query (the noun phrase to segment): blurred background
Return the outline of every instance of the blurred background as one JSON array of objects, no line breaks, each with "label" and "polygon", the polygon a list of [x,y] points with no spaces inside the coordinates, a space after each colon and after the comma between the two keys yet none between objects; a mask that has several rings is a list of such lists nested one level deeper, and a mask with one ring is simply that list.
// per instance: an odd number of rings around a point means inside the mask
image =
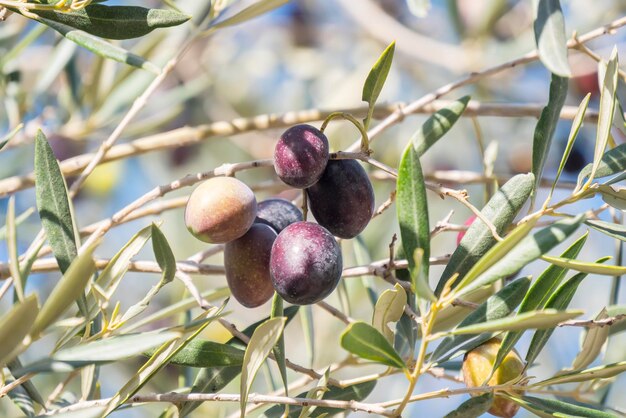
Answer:
[{"label": "blurred background", "polygon": [[[222,29],[194,44],[121,137],[120,144],[186,126],[193,127],[224,121],[231,131],[246,130],[241,134],[215,135],[192,144],[173,146],[102,165],[92,174],[74,202],[79,228],[108,217],[154,187],[190,174],[210,170],[224,163],[271,158],[275,141],[285,128],[252,130],[227,122],[240,118],[305,110],[337,110],[363,107],[360,90],[371,67],[388,43],[396,41],[395,59],[378,103],[391,110],[469,73],[514,59],[534,49],[531,2],[506,0],[434,0],[425,17],[414,14],[417,1],[393,0],[294,0],[275,11],[241,25]],[[59,161],[98,149],[155,75],[102,59],[19,15],[0,23],[0,87],[2,94],[0,125],[3,135],[22,122],[26,125],[0,156],[0,191],[10,186],[13,177],[33,172],[33,135],[40,127],[45,131]],[[432,148],[422,162],[426,175],[439,183],[460,170],[480,176],[487,170],[504,179],[514,174],[529,171],[535,116],[481,116],[462,118],[450,133]],[[450,93],[445,99],[456,99],[467,94],[482,103],[533,105],[539,110],[547,102],[550,73],[538,62],[508,70]],[[313,344],[298,317],[286,328],[287,358],[319,370],[346,357],[338,338],[345,325],[315,306],[308,309],[313,318]],[[96,256],[110,258],[140,228],[159,219],[178,260],[207,248],[186,231],[180,206],[169,211],[119,226],[108,233]],[[209,0],[179,0],[171,3],[193,17],[192,22],[175,28],[157,30],[142,39],[120,42],[124,47],[161,66],[177,52],[209,9]],[[345,267],[361,265],[388,257],[388,246],[398,229],[394,208],[373,220],[359,239],[342,242]],[[582,34],[625,14],[626,4],[620,0],[562,0],[568,34]],[[372,311],[364,282],[380,292],[390,286],[377,277],[349,278],[326,301],[357,319],[370,320]],[[580,329],[558,328],[530,375],[542,378],[570,365],[578,350]],[[396,168],[403,148],[428,115],[412,115],[379,136],[372,146],[375,158]],[[588,91],[592,94],[590,109],[598,108],[597,64],[590,56],[572,50],[569,57],[573,73],[566,105],[577,106]],[[585,309],[589,318],[609,303],[611,278],[590,275],[582,285],[571,307]],[[255,189],[258,200],[277,195],[294,199],[298,194],[277,181],[271,168],[242,172],[236,176]],[[595,123],[585,123],[561,181],[574,182],[578,171],[593,158]],[[124,309],[137,302],[158,279],[158,274],[128,273],[116,294]],[[111,396],[141,366],[140,359],[101,368],[102,396]],[[428,195],[431,227],[454,211],[449,222],[462,225],[471,214],[454,200]],[[405,416],[443,416],[467,397],[460,396],[411,404]],[[326,130],[334,152],[345,149],[360,136],[351,124],[335,121]],[[592,230],[588,243],[579,258],[589,261],[617,252],[613,240]],[[250,311],[231,299],[228,305],[229,317],[240,329],[269,314],[269,303]],[[377,402],[401,397],[406,389],[406,379],[399,374],[378,385],[367,401]],[[570,121],[560,121],[544,176],[553,179],[570,129]],[[606,59],[614,45],[626,57],[626,29],[588,44],[589,49]],[[170,367],[158,374],[142,392],[164,392],[178,388],[178,368]],[[162,291],[149,307],[148,314],[182,299],[185,288],[175,281]],[[24,252],[41,227],[36,212],[19,225],[19,251]],[[273,363],[258,375],[253,392],[269,393],[281,380]],[[378,205],[383,204],[396,184],[371,167],[365,167],[372,175]],[[457,232],[445,232],[432,239],[432,256],[448,255],[456,246]],[[451,180],[444,185],[468,190],[473,204],[483,207],[487,194],[486,183],[460,184]],[[56,273],[31,275],[28,288],[47,295],[60,276]],[[193,416],[220,417],[238,410],[237,404],[205,403]],[[625,361],[625,334],[614,336],[604,362]],[[115,412],[114,417],[158,416],[164,406],[156,404]],[[624,410],[625,377],[621,376],[608,395],[608,404]],[[54,340],[46,337],[21,357],[29,362],[50,353]],[[18,215],[35,206],[33,188],[15,193]],[[195,275],[195,284],[202,290],[225,287],[225,277]],[[417,393],[456,385],[426,375],[418,382]],[[58,375],[41,375],[33,381],[46,396],[59,381]],[[231,337],[223,327],[211,326],[201,337],[223,342]],[[0,417],[20,416],[7,397],[0,399]],[[571,208],[571,213],[601,206],[602,200],[592,199]],[[340,378],[356,377],[381,367],[360,368],[339,373]],[[250,2],[216,1],[214,6],[237,10]],[[168,7],[165,1],[135,1],[138,6]],[[537,274],[547,265],[538,262],[519,274]],[[186,187],[167,197],[181,200],[192,191]],[[436,283],[443,268],[436,266],[431,269],[431,283]],[[4,239],[0,245],[0,260],[5,264],[8,258]],[[78,383],[68,386],[67,401],[78,392]],[[149,247],[136,259],[154,260]],[[238,379],[222,391],[238,393]],[[530,338],[523,338],[517,347],[524,354]],[[206,260],[206,264],[221,264],[221,254]],[[600,218],[607,220],[622,216],[605,211]],[[5,217],[7,197],[1,200],[0,216]],[[555,199],[566,196],[572,188],[558,190]],[[619,144],[626,139],[618,130],[613,135]],[[10,299],[5,297],[0,303],[4,310]],[[622,290],[619,301],[625,303],[626,293]],[[623,85],[618,94],[626,99]]]}]

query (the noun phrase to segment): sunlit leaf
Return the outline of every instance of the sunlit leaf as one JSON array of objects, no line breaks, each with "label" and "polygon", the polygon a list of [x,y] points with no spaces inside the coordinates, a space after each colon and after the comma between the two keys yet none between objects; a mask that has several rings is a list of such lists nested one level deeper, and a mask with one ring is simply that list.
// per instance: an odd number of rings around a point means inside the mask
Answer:
[{"label": "sunlit leaf", "polygon": [[402,369],[406,368],[405,364],[398,354],[383,335],[369,324],[360,321],[349,324],[341,336],[341,346],[348,351],[362,358],[373,361],[393,367]]},{"label": "sunlit leaf", "polygon": [[532,384],[532,386],[549,386],[559,384],[577,382],[583,382],[598,379],[604,379],[613,377],[625,371],[626,371],[626,361],[621,361],[623,362],[614,363],[591,368],[583,370],[577,370],[569,372]]},{"label": "sunlit leaf", "polygon": [[[567,95],[568,79],[553,74],[550,86],[550,91],[548,103],[543,109],[534,131],[532,158],[532,172],[535,177],[535,188],[539,185],[555,131],[565,99]],[[549,0],[538,0],[542,3],[549,3]]]},{"label": "sunlit leaf", "polygon": [[56,158],[43,132],[39,129],[35,138],[35,166],[34,170],[37,208],[52,251],[59,265],[60,270],[64,273],[77,255],[77,238],[74,232],[75,231],[65,182]]},{"label": "sunlit leaf", "polygon": [[388,75],[393,59],[395,47],[395,42],[392,42],[383,52],[371,69],[364,84],[362,94],[362,100],[368,103],[368,112],[364,122],[365,129],[368,129],[374,109],[374,107]]},{"label": "sunlit leaf", "polygon": [[534,28],[535,39],[540,58],[544,65],[553,73],[563,77],[571,77],[571,72],[569,65],[567,55],[567,42],[565,34],[565,23],[559,0],[534,0],[533,5],[535,13]]},{"label": "sunlit leaf", "polygon": [[585,312],[580,310],[560,311],[553,309],[542,310],[526,312],[515,316],[485,322],[451,330],[449,334],[453,335],[468,334],[476,334],[485,332],[504,331],[517,331],[529,329],[539,329],[552,328],[561,322],[576,318]]},{"label": "sunlit leaf", "polygon": [[586,220],[585,224],[607,235],[620,240],[626,241],[626,226],[619,224],[597,220]]},{"label": "sunlit leaf", "polygon": [[387,340],[391,343],[393,342],[394,333],[388,324],[391,322],[395,322],[399,321],[404,311],[405,304],[407,303],[407,297],[404,288],[398,284],[396,284],[393,289],[387,289],[381,294],[375,306],[372,322],[373,327],[384,335]]},{"label": "sunlit leaf", "polygon": [[[601,178],[624,172],[626,169],[626,142],[625,144],[621,144],[616,147],[605,152],[601,159],[595,172],[594,178]],[[578,184],[581,185],[585,178],[589,177],[593,168],[593,164],[589,164],[583,168],[579,174],[578,179]]]},{"label": "sunlit leaf", "polygon": [[476,418],[487,412],[493,404],[494,399],[493,393],[489,392],[478,396],[472,397],[461,404],[453,411],[445,415],[445,418]]},{"label": "sunlit leaf", "polygon": [[418,157],[421,157],[425,152],[448,132],[461,116],[465,110],[470,100],[470,96],[464,96],[432,114],[416,132],[412,137],[410,141],[413,145]]},{"label": "sunlit leaf", "polygon": [[253,382],[259,369],[280,338],[286,321],[286,317],[277,317],[268,320],[257,327],[251,337],[245,352],[243,363],[240,390],[241,402],[240,400],[241,417],[245,418],[245,412],[248,395]]},{"label": "sunlit leaf", "polygon": [[526,409],[541,417],[569,417],[592,418],[614,418],[615,415],[596,409],[586,406],[581,406],[580,403],[573,404],[558,400],[536,398],[536,397],[524,396],[520,398],[508,397]]},{"label": "sunlit leaf", "polygon": [[[435,293],[440,296],[446,283],[455,273],[459,274],[457,282],[463,279],[466,274],[497,242],[488,226],[481,220],[477,218],[469,227],[447,264],[437,286]],[[498,234],[502,235],[511,224],[532,192],[534,184],[534,176],[530,173],[516,175],[503,185],[493,196],[480,212],[486,219],[490,220],[497,230]]]},{"label": "sunlit leaf", "polygon": [[[593,327],[587,330],[585,335],[579,352],[573,362],[571,368],[573,370],[579,370],[590,365],[600,353],[608,338],[610,328],[606,326],[604,327]],[[605,308],[593,319],[598,321],[608,318],[608,314]]]},{"label": "sunlit leaf", "polygon": [[289,0],[260,0],[232,16],[216,23],[212,25],[212,28],[220,28],[239,24],[269,12],[289,2]]},{"label": "sunlit leaf", "polygon": [[31,294],[25,298],[23,302],[15,304],[11,309],[0,317],[0,341],[3,341],[0,345],[0,366],[5,365],[11,358],[11,353],[20,346],[24,338],[28,335],[38,313],[38,302],[36,294]]}]

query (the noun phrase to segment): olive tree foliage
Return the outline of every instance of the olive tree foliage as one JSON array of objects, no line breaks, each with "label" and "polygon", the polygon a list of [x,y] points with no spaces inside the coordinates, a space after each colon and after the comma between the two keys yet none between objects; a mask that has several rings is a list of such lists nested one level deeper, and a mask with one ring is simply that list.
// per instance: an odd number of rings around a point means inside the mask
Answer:
[{"label": "olive tree foliage", "polygon": [[[611,417],[624,413],[613,402],[614,383],[626,369],[626,359],[603,356],[626,328],[626,307],[619,300],[620,277],[626,272],[621,255],[626,233],[620,212],[626,209],[626,145],[622,142],[626,121],[617,91],[625,80],[616,49],[604,60],[585,43],[620,31],[626,18],[617,16],[602,27],[568,37],[559,0],[535,0],[524,6],[533,11],[534,50],[520,57],[469,73],[402,107],[377,103],[394,62],[397,44],[383,46],[356,94],[365,104],[357,109],[301,112],[172,129],[148,119],[140,129],[132,123],[160,90],[158,107],[179,106],[192,99],[170,81],[182,58],[215,35],[277,10],[289,0],[259,0],[255,2],[197,1],[190,16],[178,2],[163,0],[155,9],[124,2],[88,0],[0,0],[4,22],[21,21],[21,33],[0,58],[3,71],[51,32],[58,52],[32,94],[49,89],[62,73],[71,80],[64,101],[67,111],[63,133],[97,132],[92,151],[59,162],[53,148],[52,127],[24,129],[26,113],[41,121],[46,109],[28,108],[30,101],[14,97],[11,89],[21,81],[5,75],[2,153],[28,152],[34,171],[13,173],[0,180],[0,194],[8,199],[2,232],[7,254],[0,264],[0,368],[0,407],[17,416],[97,417],[148,410],[163,417],[202,415],[207,405],[217,405],[235,416],[302,417],[358,413],[394,417],[431,399],[450,398],[448,416],[468,417],[504,410],[513,415],[521,408],[539,416]],[[381,238],[390,244],[387,256],[374,262],[362,235],[340,241],[344,257],[343,274],[333,297],[307,306],[289,305],[278,295],[254,311],[255,321],[242,313],[224,282],[206,278],[225,276],[224,264],[204,261],[223,252],[223,244],[205,245],[201,252],[177,260],[177,249],[164,234],[164,213],[180,214],[194,185],[212,177],[241,176],[255,192],[289,190],[272,172],[273,159],[227,161],[181,177],[167,172],[167,182],[144,191],[96,222],[81,220],[74,209],[85,198],[100,206],[104,200],[80,191],[105,163],[164,150],[175,150],[216,137],[287,128],[298,123],[322,122],[321,131],[341,120],[354,124],[355,143],[330,153],[330,160],[352,159],[366,167],[371,180],[393,186],[390,194],[376,187],[376,204],[369,226],[383,217],[393,218],[396,227]],[[431,147],[445,145],[449,130],[464,117],[479,117],[482,113],[505,117],[538,116],[532,142],[530,172],[505,178],[494,175],[494,160],[487,158],[477,181],[484,185],[484,205],[462,189],[465,178],[445,182],[424,169]],[[539,106],[491,106],[454,93],[458,89],[537,60],[551,73],[547,101]],[[589,93],[577,107],[564,106],[572,73],[567,55],[574,48],[599,61],[599,108],[591,109]],[[565,327],[579,329],[582,343],[567,368],[536,378],[533,369],[555,330]],[[377,160],[377,136],[416,112],[430,114],[391,162]],[[596,129],[595,149],[573,183],[560,180],[584,121]],[[594,280],[611,283],[600,312],[583,311],[572,304],[581,282]],[[545,169],[559,120],[571,119],[571,129],[555,175],[547,178]],[[464,208],[475,216],[466,226],[430,219],[433,200],[441,198],[452,208]],[[98,256],[111,231],[133,220],[133,234],[109,259]],[[465,233],[447,255],[434,254],[430,247],[435,236],[450,231]],[[585,250],[593,245],[595,234],[604,234],[616,243],[596,261],[584,261]],[[151,286],[129,304],[122,293],[133,286],[130,273],[145,275]],[[334,357],[320,352],[314,366],[293,361],[316,347],[339,355],[340,361],[319,362]],[[166,32],[176,29],[176,46],[167,58],[156,52]],[[431,9],[429,2],[409,0],[402,7],[427,20]],[[76,54],[93,60],[89,77],[76,77]],[[486,368],[464,360],[494,345]],[[329,336],[320,329],[320,316],[329,316],[342,331]],[[429,390],[417,383],[427,377],[446,382],[446,389]],[[33,187],[35,206],[18,212],[19,202]],[[311,221],[305,192],[290,195]],[[270,170],[269,185],[243,173]],[[530,265],[544,270],[533,277],[518,274]],[[594,196],[597,206],[583,212],[579,203]],[[48,292],[28,278],[44,274]],[[216,327],[229,332],[229,338],[211,338]],[[134,130],[144,136],[133,141],[119,142]],[[76,126],[74,113],[94,114]],[[180,295],[164,306],[162,296],[169,293]],[[106,86],[124,86],[123,90],[106,91]],[[176,282],[185,286],[184,292],[175,293]],[[123,369],[122,381],[111,372]],[[367,401],[373,392],[380,401]]]}]

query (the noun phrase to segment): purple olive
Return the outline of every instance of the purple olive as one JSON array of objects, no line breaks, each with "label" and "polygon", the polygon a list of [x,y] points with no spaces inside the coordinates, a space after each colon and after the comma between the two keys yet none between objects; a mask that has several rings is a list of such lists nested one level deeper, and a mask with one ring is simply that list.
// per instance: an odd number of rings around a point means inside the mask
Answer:
[{"label": "purple olive", "polygon": [[232,177],[214,177],[202,183],[191,193],[185,209],[185,223],[191,234],[201,241],[212,243],[225,243],[243,236],[253,223],[256,216],[257,206],[254,194],[250,188],[242,182]]},{"label": "purple olive", "polygon": [[307,194],[311,211],[317,222],[326,228],[334,235],[338,237],[348,239],[356,236],[366,228],[374,212],[375,206],[375,195],[370,181],[364,169],[356,160],[330,160],[323,175],[317,183],[307,189]]},{"label": "purple olive", "polygon": [[341,277],[342,271],[342,256],[340,248],[334,237],[324,228],[317,224],[309,222],[298,222],[290,225],[279,234],[272,248],[270,263],[270,271],[274,288],[283,299],[293,304],[302,305],[313,304],[325,298],[335,289]]},{"label": "purple olive", "polygon": [[325,134],[311,125],[301,124],[290,128],[282,134],[276,145],[274,155],[274,164],[277,175],[283,182],[293,187],[302,189],[310,186],[316,182],[322,175],[329,159],[329,144]]},{"label": "purple olive", "polygon": [[268,301],[272,296],[274,292],[269,269],[272,246],[277,236],[276,232],[270,226],[261,224],[253,224],[243,236],[226,244],[224,250],[224,262],[227,282],[233,296],[243,305],[249,308],[257,307]]},{"label": "purple olive", "polygon": [[285,199],[276,198],[272,199],[268,199],[258,203],[257,208],[257,216],[254,223],[262,223],[270,226],[278,233],[279,233],[290,224],[304,220],[303,219],[303,215],[299,208],[287,200]]}]

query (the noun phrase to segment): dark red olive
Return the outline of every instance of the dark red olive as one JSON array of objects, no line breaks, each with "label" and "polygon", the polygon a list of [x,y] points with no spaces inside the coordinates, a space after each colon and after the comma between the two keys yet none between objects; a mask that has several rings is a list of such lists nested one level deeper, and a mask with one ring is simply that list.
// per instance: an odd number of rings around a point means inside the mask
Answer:
[{"label": "dark red olive", "polygon": [[276,145],[274,155],[274,164],[277,175],[283,182],[293,187],[302,189],[310,186],[316,182],[321,176],[329,159],[329,144],[325,134],[311,125],[301,124],[290,128],[282,134]]},{"label": "dark red olive", "polygon": [[323,175],[317,183],[307,189],[310,210],[317,222],[326,228],[335,236],[348,239],[356,236],[365,229],[375,210],[375,197],[371,183],[363,167],[356,160],[330,160]]},{"label": "dark red olive", "polygon": [[256,223],[262,223],[270,226],[279,233],[290,224],[304,220],[303,219],[303,215],[299,208],[287,200],[285,199],[275,198],[265,200],[257,204],[257,216],[255,220]]},{"label": "dark red olive", "polygon": [[313,304],[325,298],[335,289],[341,277],[342,271],[342,257],[340,248],[334,237],[324,228],[317,224],[309,222],[298,222],[290,225],[279,234],[272,248],[270,263],[270,271],[274,288],[279,295],[288,302],[299,305]]}]

